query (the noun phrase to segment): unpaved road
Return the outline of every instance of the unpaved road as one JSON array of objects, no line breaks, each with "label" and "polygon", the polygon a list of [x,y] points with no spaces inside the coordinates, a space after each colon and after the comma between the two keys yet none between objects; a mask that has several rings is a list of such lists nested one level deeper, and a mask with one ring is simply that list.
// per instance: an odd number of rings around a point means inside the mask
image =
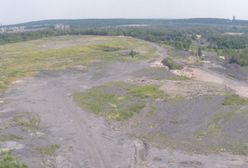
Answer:
[{"label": "unpaved road", "polygon": [[[35,78],[27,79],[22,83],[17,84],[5,94],[4,100],[8,103],[1,107],[1,111],[18,112],[32,112],[38,114],[41,118],[43,130],[49,142],[60,144],[60,148],[55,156],[51,158],[46,158],[41,160],[31,153],[28,155],[23,154],[22,159],[28,164],[30,168],[90,168],[247,168],[248,164],[247,157],[224,154],[214,155],[201,155],[189,154],[178,151],[157,149],[137,139],[128,136],[112,128],[110,124],[106,123],[103,118],[94,115],[78,107],[74,102],[72,97],[72,93],[78,91],[83,91],[95,86],[100,85],[115,80],[128,80],[132,73],[149,66],[149,62],[142,62],[138,63],[114,63],[103,68],[106,74],[99,78],[95,79],[94,68],[85,71],[71,70],[67,70],[64,72],[42,72]],[[24,150],[31,147],[29,144],[25,144]],[[163,49],[163,55],[166,53]]]},{"label": "unpaved road", "polygon": [[204,69],[192,69],[195,79],[198,80],[209,82],[211,82],[223,85],[234,90],[236,94],[240,95],[240,96],[248,98],[248,84],[242,81],[239,81],[236,79],[229,78],[224,75],[220,74],[217,73],[212,71],[207,68],[202,68]]},{"label": "unpaved road", "polygon": [[219,74],[210,70],[207,67],[203,68],[197,68],[187,67],[182,70],[178,70],[173,72],[178,75],[182,75],[187,76],[196,80],[204,82],[209,82],[218,84],[228,87],[226,88],[231,88],[237,94],[243,97],[244,97],[248,98],[248,84],[244,82],[229,78],[222,74]]}]

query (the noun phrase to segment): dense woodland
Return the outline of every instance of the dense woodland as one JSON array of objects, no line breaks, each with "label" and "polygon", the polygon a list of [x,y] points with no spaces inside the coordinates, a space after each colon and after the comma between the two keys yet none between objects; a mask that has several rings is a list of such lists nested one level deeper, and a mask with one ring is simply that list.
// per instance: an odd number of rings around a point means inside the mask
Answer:
[{"label": "dense woodland", "polygon": [[[109,19],[106,20],[58,20],[42,21],[13,25],[11,26],[24,26],[28,29],[40,28],[44,28],[43,30],[20,33],[10,33],[0,34],[0,44],[3,44],[36,39],[53,36],[70,35],[93,35],[116,36],[129,36],[142,39],[153,42],[162,43],[175,46],[176,48],[188,51],[192,45],[198,47],[211,49],[215,51],[220,51],[231,58],[229,62],[239,64],[243,66],[248,66],[248,21],[234,21],[222,19],[199,19],[165,20],[149,20]],[[66,30],[57,30],[52,27],[56,24],[61,24],[70,25],[70,29]]]}]

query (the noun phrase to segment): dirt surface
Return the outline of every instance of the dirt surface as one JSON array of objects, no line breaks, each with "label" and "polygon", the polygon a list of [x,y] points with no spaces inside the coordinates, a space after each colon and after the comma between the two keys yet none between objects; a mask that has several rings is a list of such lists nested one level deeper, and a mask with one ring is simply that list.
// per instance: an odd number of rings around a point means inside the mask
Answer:
[{"label": "dirt surface", "polygon": [[232,89],[236,92],[236,94],[240,95],[240,96],[248,98],[248,85],[246,82],[237,80],[238,79],[229,78],[222,74],[212,71],[211,70],[211,69],[206,67],[201,68],[197,68],[187,67],[182,70],[179,70],[173,71],[174,74],[179,75],[186,76],[194,79],[199,81],[215,83],[221,85],[225,86]]},{"label": "dirt surface", "polygon": [[[142,75],[135,76],[136,72],[140,72],[150,66],[152,62],[158,61],[156,59],[151,61],[143,61],[136,63],[119,62],[110,64],[103,67],[95,67],[86,70],[70,69],[58,72],[42,71],[36,78],[29,78],[18,82],[3,96],[0,108],[2,123],[6,123],[4,131],[9,132],[24,136],[26,140],[15,140],[4,142],[0,142],[1,149],[13,149],[15,155],[26,163],[31,168],[211,168],[248,168],[248,163],[247,157],[222,153],[224,154],[217,154],[201,155],[183,152],[178,150],[166,149],[159,149],[148,143],[140,140],[121,131],[116,129],[102,118],[78,107],[73,100],[72,93],[80,91],[84,91],[95,86],[101,85],[113,81],[127,81],[138,78]],[[38,115],[41,121],[39,130],[27,131],[21,128],[17,123],[13,123],[13,116],[25,112],[32,113]],[[37,149],[53,144],[57,144],[60,146],[55,153],[51,155],[38,152]],[[166,57],[166,50],[156,45],[153,45],[158,48],[162,57]],[[163,131],[169,129],[168,123],[164,122],[162,126]],[[175,127],[177,133],[182,132],[183,124],[179,127]],[[202,77],[202,71],[193,71],[194,74],[199,74],[199,78]],[[218,84],[223,84],[223,80],[219,81],[217,76],[216,78]],[[232,82],[226,84],[228,87],[233,86]],[[170,78],[173,74],[166,72]],[[162,105],[159,111],[163,111],[164,107]],[[165,117],[162,112],[157,114]],[[171,115],[173,115],[173,111],[169,110]],[[168,76],[158,75],[163,78]],[[212,76],[207,77],[212,81]],[[179,109],[174,112],[180,112]],[[160,70],[158,73],[164,72]],[[170,106],[165,107],[170,109]],[[242,87],[240,85],[235,87]]]}]

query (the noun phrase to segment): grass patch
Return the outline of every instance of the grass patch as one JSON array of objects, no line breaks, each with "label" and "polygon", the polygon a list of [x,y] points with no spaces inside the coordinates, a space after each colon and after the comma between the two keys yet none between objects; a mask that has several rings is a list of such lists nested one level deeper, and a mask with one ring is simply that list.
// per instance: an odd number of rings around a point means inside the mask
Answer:
[{"label": "grass patch", "polygon": [[[124,38],[118,37],[87,36],[67,36],[63,37],[49,38],[38,40],[9,44],[0,46],[0,91],[4,90],[14,81],[20,78],[33,75],[42,70],[59,70],[79,65],[88,66],[92,66],[95,61],[103,63],[114,61],[134,61],[148,59],[156,56],[156,49],[147,43],[141,40],[125,37]],[[138,54],[134,58],[130,57],[123,57],[120,52],[122,50],[129,50],[134,49]]]},{"label": "grass patch", "polygon": [[208,134],[219,135],[221,134],[221,121],[224,121],[230,119],[236,115],[236,112],[227,112],[225,113],[218,113],[213,116],[212,121],[208,126]]},{"label": "grass patch", "polygon": [[[222,131],[222,123],[224,122],[228,122],[234,118],[244,114],[245,113],[248,111],[239,109],[239,110],[227,112],[223,112],[214,114],[211,121],[208,125],[207,130],[202,131],[198,131],[194,133],[194,136],[201,142],[209,141],[209,138],[212,138],[214,140],[218,141],[223,138],[227,138],[223,132]],[[222,142],[220,141],[218,145],[215,144],[213,149],[216,149],[210,152],[224,152],[228,151],[237,154],[247,155],[248,153],[247,143],[245,143],[238,141],[234,143],[234,142],[231,143],[227,141],[228,142]]]},{"label": "grass patch", "polygon": [[74,100],[78,103],[80,107],[85,108],[98,115],[103,116],[108,120],[114,120],[119,121],[126,120],[132,117],[136,113],[138,113],[145,107],[148,100],[153,101],[157,98],[164,97],[163,92],[159,90],[159,87],[154,85],[147,85],[141,86],[133,84],[130,84],[122,82],[116,82],[110,83],[105,85],[93,88],[85,92],[81,93],[74,93]]},{"label": "grass patch", "polygon": [[127,105],[126,107],[122,107],[126,105],[120,104],[119,109],[117,109],[111,112],[107,113],[105,113],[106,118],[109,120],[114,120],[118,121],[127,120],[130,118],[136,113],[140,112],[145,106],[146,105],[142,102],[136,102],[136,103],[129,105]]},{"label": "grass patch", "polygon": [[43,155],[47,155],[52,156],[55,154],[56,150],[58,150],[60,147],[61,146],[57,144],[53,144],[45,147],[39,148],[36,149]]},{"label": "grass patch", "polygon": [[101,45],[97,47],[99,48],[99,49],[105,52],[113,52],[121,50],[121,48],[113,46]]},{"label": "grass patch", "polygon": [[207,132],[205,131],[198,131],[194,133],[194,135],[197,139],[201,140],[203,138],[207,136]]},{"label": "grass patch", "polygon": [[155,106],[149,106],[149,111],[147,115],[147,117],[153,116],[157,111],[157,107]]},{"label": "grass patch", "polygon": [[23,164],[16,160],[17,159],[13,157],[9,154],[7,154],[3,156],[0,156],[0,168],[27,168],[27,166]]},{"label": "grass patch", "polygon": [[199,141],[192,141],[188,139],[181,139],[173,137],[165,133],[153,133],[151,132],[146,134],[142,137],[139,138],[143,139],[149,142],[153,145],[158,148],[165,149],[171,149],[176,150],[181,149],[179,150],[185,151],[189,153],[200,153],[202,154],[215,153],[219,151],[219,148],[214,147],[216,146],[211,146],[203,143]]},{"label": "grass patch", "polygon": [[243,98],[238,95],[234,94],[227,94],[225,97],[223,104],[224,105],[248,105],[248,100],[247,98]]},{"label": "grass patch", "polygon": [[151,85],[146,85],[144,86],[132,86],[128,89],[129,93],[133,95],[134,96],[136,96],[142,98],[158,98],[162,96],[163,94],[163,92],[157,87],[159,86]]},{"label": "grass patch", "polygon": [[19,136],[12,134],[8,134],[4,135],[0,135],[0,141],[13,141],[22,140],[23,138]]},{"label": "grass patch", "polygon": [[248,156],[248,142],[244,142],[240,143],[236,143],[230,146],[231,150],[234,151],[235,154]]},{"label": "grass patch", "polygon": [[212,119],[211,123],[208,126],[208,131],[204,134],[206,135],[210,134],[219,136],[220,134],[221,136],[221,124],[223,121],[227,121],[232,119],[233,118],[246,112],[245,110],[240,110],[239,108],[239,110],[227,112],[218,113],[213,116]]},{"label": "grass patch", "polygon": [[248,73],[248,66],[244,66],[243,68],[242,66],[242,70],[246,73]]},{"label": "grass patch", "polygon": [[18,113],[15,117],[14,115],[13,121],[14,121],[16,125],[21,126],[24,130],[29,131],[35,131],[39,129],[40,127],[40,117],[36,114],[29,112],[26,112],[22,113]]}]

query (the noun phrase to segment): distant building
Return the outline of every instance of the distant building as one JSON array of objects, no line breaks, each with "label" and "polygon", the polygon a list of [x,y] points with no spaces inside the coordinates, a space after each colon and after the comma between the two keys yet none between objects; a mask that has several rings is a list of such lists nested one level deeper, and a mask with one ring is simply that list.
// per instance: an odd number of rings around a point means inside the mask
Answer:
[{"label": "distant building", "polygon": [[54,25],[54,29],[59,30],[69,30],[70,29],[70,25],[59,24],[55,24],[57,25]]},{"label": "distant building", "polygon": [[0,33],[19,33],[27,31],[25,30],[25,26],[18,26],[20,27],[14,26],[16,27],[0,27]]},{"label": "distant building", "polygon": [[236,16],[233,16],[233,21],[232,19],[233,22],[236,21]]}]

